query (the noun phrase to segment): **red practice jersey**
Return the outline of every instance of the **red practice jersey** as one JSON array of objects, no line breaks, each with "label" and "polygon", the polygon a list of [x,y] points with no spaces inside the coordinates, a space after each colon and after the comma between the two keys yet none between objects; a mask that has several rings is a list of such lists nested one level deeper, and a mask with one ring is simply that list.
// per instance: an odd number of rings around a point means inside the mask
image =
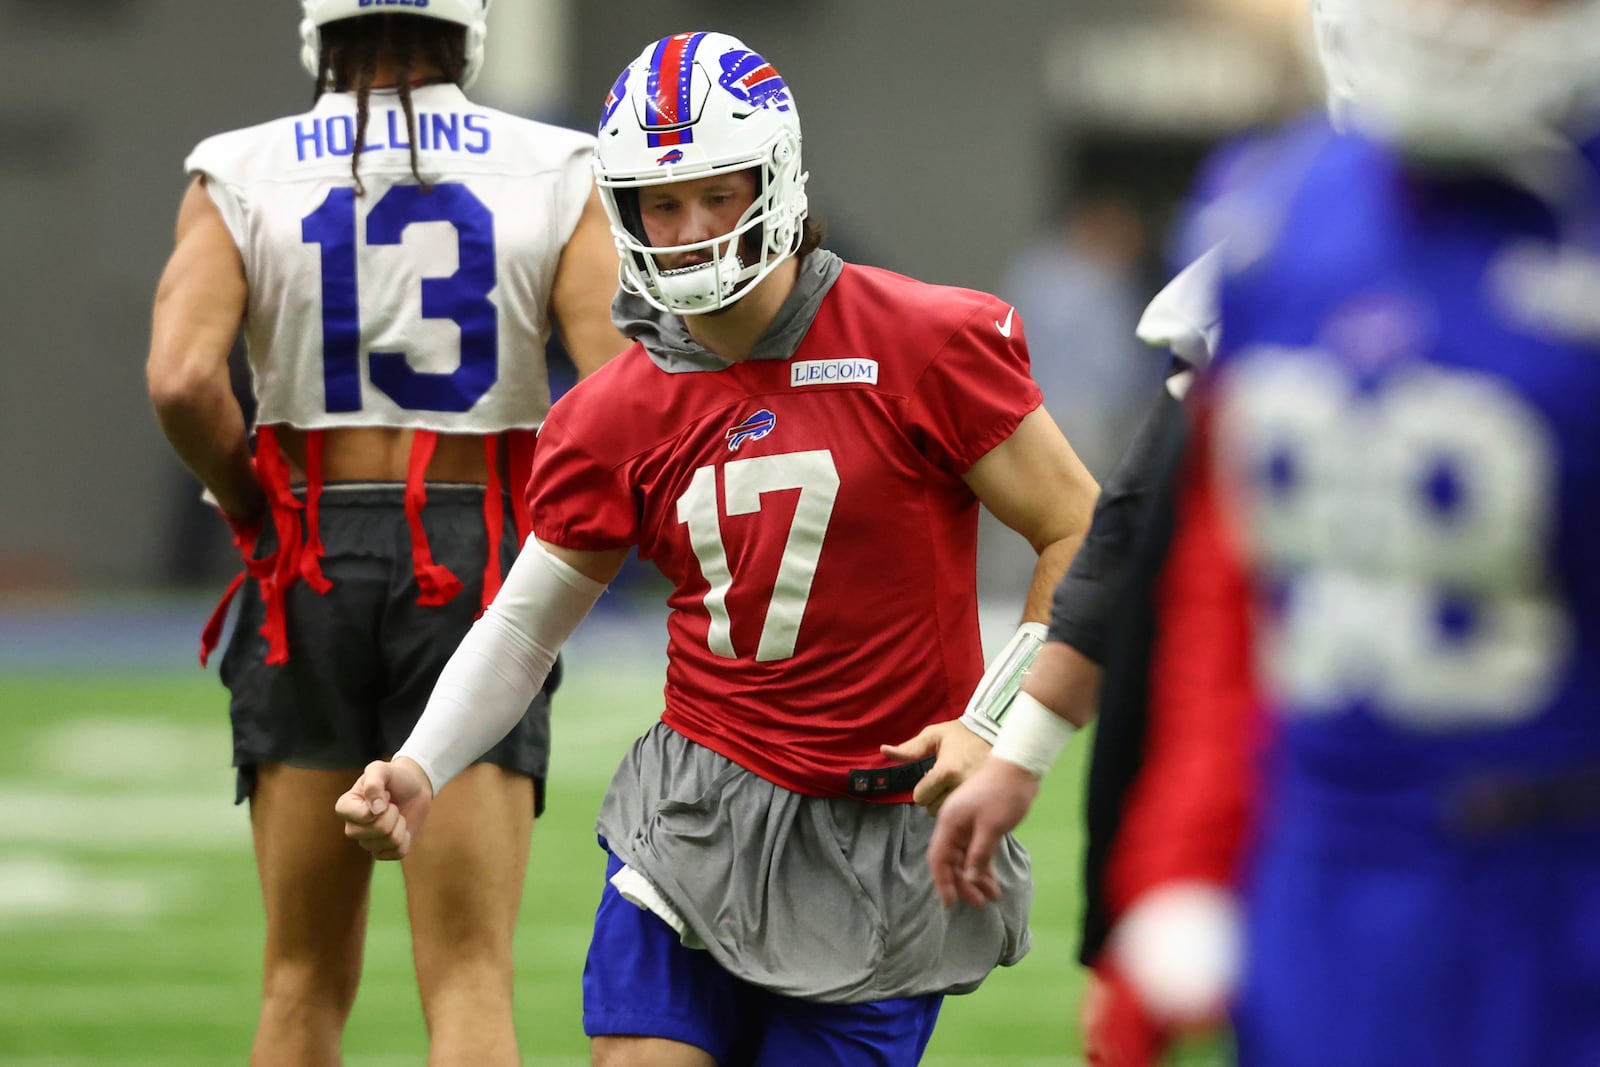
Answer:
[{"label": "red practice jersey", "polygon": [[[534,535],[548,543],[582,551],[635,546],[672,581],[664,721],[673,729],[785,788],[810,795],[848,795],[848,770],[884,766],[878,745],[905,740],[930,723],[958,716],[983,670],[976,593],[977,498],[960,478],[1042,401],[1029,372],[1025,338],[1011,308],[985,293],[927,285],[886,271],[846,264],[792,358],[742,361],[724,369],[667,373],[637,344],[562,397],[541,429],[530,492]],[[903,792],[871,799],[903,802]]]}]

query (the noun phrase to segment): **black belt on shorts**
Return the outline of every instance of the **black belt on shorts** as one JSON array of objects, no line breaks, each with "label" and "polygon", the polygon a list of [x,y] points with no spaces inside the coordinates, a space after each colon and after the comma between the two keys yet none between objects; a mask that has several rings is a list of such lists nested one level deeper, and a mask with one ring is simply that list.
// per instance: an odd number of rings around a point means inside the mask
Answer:
[{"label": "black belt on shorts", "polygon": [[853,795],[878,795],[911,791],[935,763],[935,757],[930,756],[918,761],[881,768],[852,770],[848,772],[849,792]]}]

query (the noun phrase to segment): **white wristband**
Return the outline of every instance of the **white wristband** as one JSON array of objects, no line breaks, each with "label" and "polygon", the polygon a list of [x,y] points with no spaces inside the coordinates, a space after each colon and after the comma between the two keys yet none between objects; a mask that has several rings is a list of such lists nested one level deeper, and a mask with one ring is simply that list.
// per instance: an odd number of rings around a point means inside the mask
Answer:
[{"label": "white wristband", "polygon": [[1042,778],[1057,758],[1077,728],[1026,692],[1018,692],[1005,714],[1001,728],[993,748],[993,755],[1021,767]]}]

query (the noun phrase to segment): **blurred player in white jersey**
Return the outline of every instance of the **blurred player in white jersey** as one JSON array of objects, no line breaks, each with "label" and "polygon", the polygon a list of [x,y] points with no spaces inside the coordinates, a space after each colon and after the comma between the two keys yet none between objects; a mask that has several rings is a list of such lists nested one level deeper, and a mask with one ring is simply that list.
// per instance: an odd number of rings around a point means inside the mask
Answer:
[{"label": "blurred player in white jersey", "polygon": [[[593,138],[478,106],[463,94],[482,60],[488,0],[438,0],[406,8],[347,0],[305,0],[302,59],[319,87],[313,110],[207,139],[191,154],[175,249],[157,292],[147,381],[166,436],[220,507],[247,563],[239,621],[221,665],[231,702],[240,801],[248,797],[267,919],[263,1002],[251,1063],[301,1066],[338,1063],[341,1034],[359,982],[372,858],[347,842],[327,812],[359,767],[394,750],[411,730],[443,664],[500,583],[528,527],[523,501],[533,437],[550,404],[544,346],[556,326],[580,373],[592,372],[626,344],[608,319],[618,263],[590,172]],[[511,1014],[511,945],[533,819],[542,803],[549,737],[549,688],[524,700],[505,740],[467,771],[434,816],[450,825],[407,859],[405,871],[417,975],[435,1063],[520,1064]],[[258,406],[254,448],[227,379],[226,354],[243,328]],[[202,663],[221,631],[221,607],[203,639]]]},{"label": "blurred player in white jersey", "polygon": [[976,531],[980,503],[1028,539],[1040,555],[1025,615],[1042,621],[1054,586],[1087,526],[1096,486],[1040,403],[1020,318],[992,295],[937,286],[839,260],[807,217],[798,115],[788,86],[769,61],[723,33],[682,33],[654,42],[619,76],[604,106],[597,152],[598,179],[624,265],[615,317],[637,344],[556,404],[542,436],[532,484],[534,536],[499,596],[446,669],[420,724],[392,763],[373,764],[338,805],[352,835],[383,857],[405,856],[412,845],[436,792],[507,729],[633,545],[672,581],[665,715],[621,763],[598,818],[607,874],[584,978],[585,1023],[596,1063],[692,1067],[719,1064],[915,1063],[928,1040],[944,994],[972,991],[995,966],[1014,962],[1027,950],[1027,855],[1008,838],[994,869],[1010,892],[1002,908],[943,907],[922,863],[932,821],[911,801],[946,791],[987,744],[958,719],[983,670],[976,606]]}]

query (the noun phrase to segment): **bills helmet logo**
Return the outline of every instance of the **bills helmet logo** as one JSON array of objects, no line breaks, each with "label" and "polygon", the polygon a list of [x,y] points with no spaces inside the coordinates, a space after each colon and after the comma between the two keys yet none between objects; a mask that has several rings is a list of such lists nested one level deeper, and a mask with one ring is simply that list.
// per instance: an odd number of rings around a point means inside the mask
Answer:
[{"label": "bills helmet logo", "polygon": [[694,143],[692,124],[699,118],[693,111],[693,82],[696,52],[706,32],[676,34],[660,41],[653,50],[646,75],[644,124],[649,148],[660,148]]},{"label": "bills helmet logo", "polygon": [[684,154],[682,150],[674,148],[658,158],[656,161],[659,165],[666,165],[675,164],[682,161]]},{"label": "bills helmet logo", "polygon": [[599,128],[604,129],[609,122],[625,95],[628,78],[631,68],[624,68],[607,95],[604,105]]},{"label": "bills helmet logo", "polygon": [[775,426],[776,419],[774,413],[766,409],[761,409],[726,432],[729,451],[735,451],[748,441],[760,440],[772,432]]},{"label": "bills helmet logo", "polygon": [[762,108],[771,107],[779,111],[788,111],[791,103],[785,79],[758,53],[735,49],[724,54],[720,60],[723,73],[718,82],[737,98],[753,107]]}]

